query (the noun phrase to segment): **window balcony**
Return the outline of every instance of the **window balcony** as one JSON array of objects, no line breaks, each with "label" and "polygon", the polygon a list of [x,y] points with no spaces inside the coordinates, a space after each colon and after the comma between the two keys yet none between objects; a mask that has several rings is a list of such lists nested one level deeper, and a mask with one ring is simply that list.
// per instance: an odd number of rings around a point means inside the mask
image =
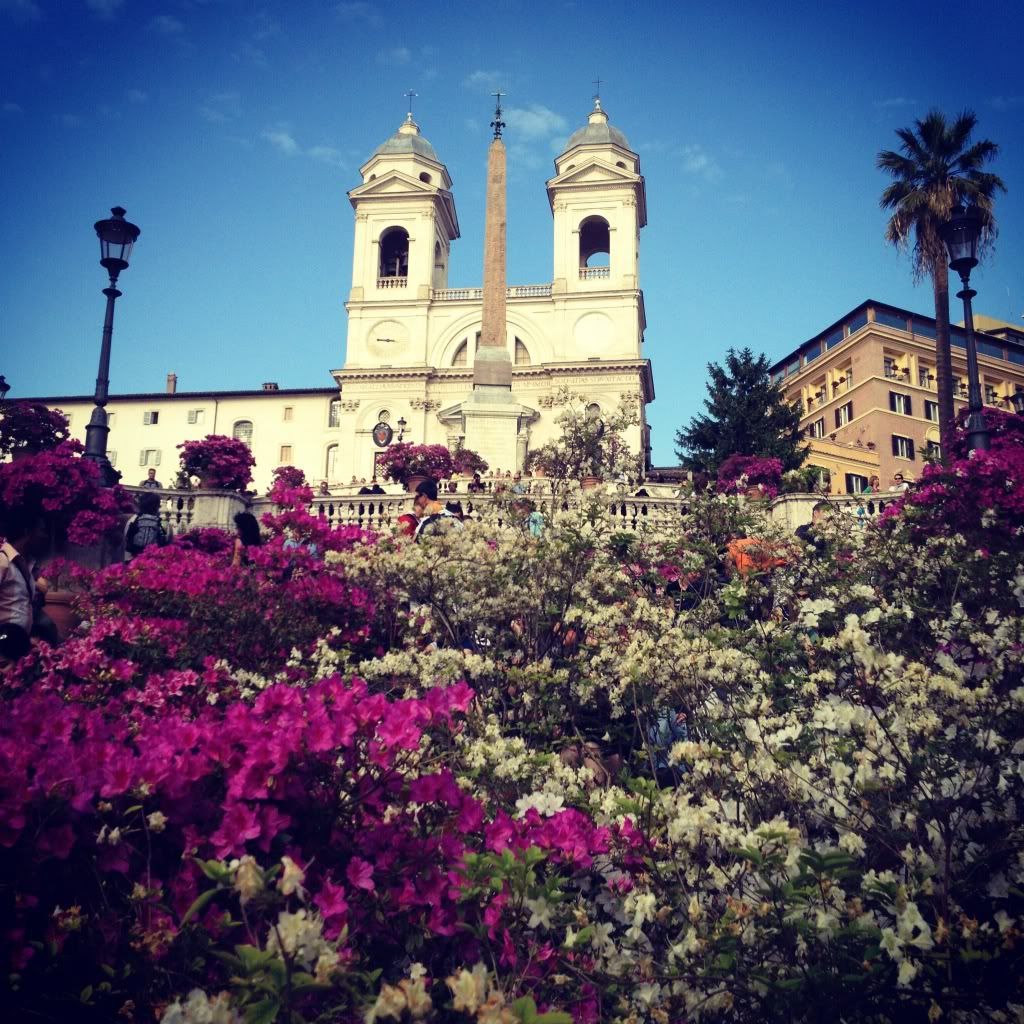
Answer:
[{"label": "window balcony", "polygon": [[579,273],[580,280],[606,279],[610,278],[610,267],[604,266],[596,267],[581,267]]},{"label": "window balcony", "polygon": [[408,277],[384,277],[377,279],[377,289],[394,289],[407,287]]}]

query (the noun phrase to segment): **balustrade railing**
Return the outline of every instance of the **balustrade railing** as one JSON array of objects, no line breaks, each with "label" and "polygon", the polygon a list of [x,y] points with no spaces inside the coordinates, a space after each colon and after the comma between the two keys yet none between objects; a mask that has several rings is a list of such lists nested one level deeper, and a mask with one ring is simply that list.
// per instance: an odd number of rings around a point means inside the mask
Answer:
[{"label": "balustrade railing", "polygon": [[408,277],[386,277],[377,279],[377,289],[394,289],[407,287]]},{"label": "balustrade railing", "polygon": [[[482,299],[483,293],[483,288],[452,288],[447,289],[431,289],[431,301],[478,301]],[[552,286],[549,282],[545,284],[519,285],[507,287],[506,292],[507,298],[520,298],[547,297],[552,294]]]},{"label": "balustrade railing", "polygon": [[610,277],[610,267],[580,267],[579,276],[581,280],[605,279]]}]

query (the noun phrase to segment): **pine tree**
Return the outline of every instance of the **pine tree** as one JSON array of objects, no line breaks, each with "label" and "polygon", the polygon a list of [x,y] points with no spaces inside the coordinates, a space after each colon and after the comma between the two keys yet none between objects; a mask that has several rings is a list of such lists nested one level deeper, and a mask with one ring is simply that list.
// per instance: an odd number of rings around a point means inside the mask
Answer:
[{"label": "pine tree", "polygon": [[800,467],[805,457],[799,409],[786,400],[779,384],[772,381],[769,372],[770,363],[764,355],[756,357],[748,347],[738,351],[730,348],[722,365],[708,363],[709,397],[703,401],[708,413],[696,416],[676,434],[676,452],[681,464],[688,469],[714,474],[725,459],[734,454],[780,458],[784,471]]}]

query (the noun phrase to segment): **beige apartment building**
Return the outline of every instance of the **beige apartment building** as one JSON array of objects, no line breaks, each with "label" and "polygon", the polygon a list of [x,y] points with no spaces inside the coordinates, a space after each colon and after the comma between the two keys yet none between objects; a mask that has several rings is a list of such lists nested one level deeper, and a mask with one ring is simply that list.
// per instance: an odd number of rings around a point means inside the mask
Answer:
[{"label": "beige apartment building", "polygon": [[[932,318],[869,299],[773,365],[772,378],[782,383],[786,396],[803,410],[801,424],[809,440],[808,464],[821,468],[823,477],[830,478],[832,493],[859,493],[875,473],[885,488],[899,472],[909,481],[918,478],[926,455],[938,453],[939,439],[935,360],[935,322]],[[1024,329],[992,318],[978,315],[975,320],[981,390],[985,406],[1012,412],[1011,395],[1024,389]],[[951,339],[956,410],[967,405],[966,339],[963,327],[952,326]]]}]

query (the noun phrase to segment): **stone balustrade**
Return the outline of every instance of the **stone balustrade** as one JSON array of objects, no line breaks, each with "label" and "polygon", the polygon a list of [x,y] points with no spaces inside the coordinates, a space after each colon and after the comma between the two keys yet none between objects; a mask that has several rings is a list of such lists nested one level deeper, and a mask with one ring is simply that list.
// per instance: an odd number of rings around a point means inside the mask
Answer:
[{"label": "stone balustrade", "polygon": [[581,280],[605,279],[610,278],[610,267],[604,266],[596,267],[580,267],[579,276]]},{"label": "stone balustrade", "polygon": [[[431,289],[431,301],[481,301],[483,293],[483,288],[449,288],[447,289]],[[548,297],[552,294],[552,284],[542,284],[507,286],[506,293],[508,299],[523,298]]]},{"label": "stone balustrade", "polygon": [[408,279],[405,277],[386,277],[377,279],[377,289],[390,289],[407,288]]}]

